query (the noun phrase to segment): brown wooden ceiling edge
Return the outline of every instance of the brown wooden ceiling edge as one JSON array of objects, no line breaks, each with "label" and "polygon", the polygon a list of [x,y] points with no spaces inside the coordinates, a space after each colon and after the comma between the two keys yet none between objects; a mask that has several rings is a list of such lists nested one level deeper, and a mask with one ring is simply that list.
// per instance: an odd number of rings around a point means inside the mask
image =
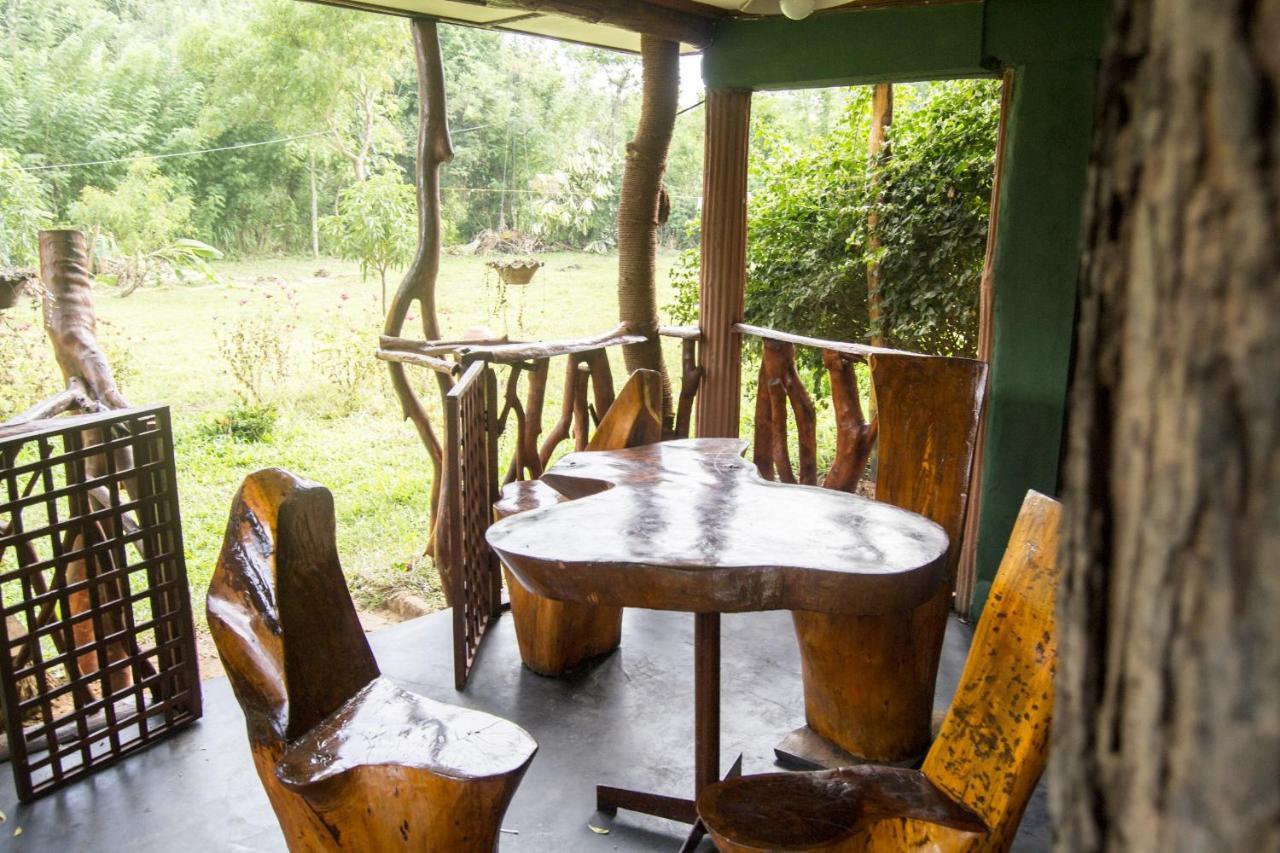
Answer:
[{"label": "brown wooden ceiling edge", "polygon": [[[710,42],[714,23],[724,16],[712,7],[691,11],[697,4],[672,0],[630,0],[624,3],[599,3],[594,0],[454,0],[464,4],[493,9],[524,10],[534,15],[569,18],[589,23],[609,25],[627,31],[656,36],[703,48]],[[301,0],[308,2],[404,17],[430,17],[444,22],[486,29],[504,30],[502,23],[516,19],[510,18],[492,22],[469,21],[448,16],[426,15],[380,3],[363,0]],[[582,43],[578,40],[548,36],[565,42]]]}]

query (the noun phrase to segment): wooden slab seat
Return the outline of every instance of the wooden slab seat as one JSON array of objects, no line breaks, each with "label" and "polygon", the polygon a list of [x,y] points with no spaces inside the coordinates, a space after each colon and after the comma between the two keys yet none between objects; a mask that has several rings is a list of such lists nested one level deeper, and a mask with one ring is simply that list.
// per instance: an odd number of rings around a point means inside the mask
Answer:
[{"label": "wooden slab seat", "polygon": [[698,812],[720,851],[822,851],[832,853],[859,851],[963,851],[997,853],[1010,848],[1023,812],[1047,759],[1057,648],[1054,601],[1060,577],[1057,555],[1061,507],[1056,501],[1032,491],[1026,497],[977,630],[955,698],[920,771],[870,764],[832,770],[747,776],[708,787],[698,799]]},{"label": "wooden slab seat", "polygon": [[[617,648],[621,638],[622,608],[555,600],[530,592],[504,565],[504,571],[521,657],[528,668],[542,675],[559,676]],[[588,445],[588,450],[613,450],[655,442],[661,439],[661,377],[656,371],[638,370],[631,375],[619,394],[606,411]],[[500,519],[519,513],[552,506],[567,499],[543,480],[514,481],[503,487],[500,500],[495,504],[495,515]]]},{"label": "wooden slab seat", "polygon": [[[908,615],[875,616],[797,611],[793,614],[801,655],[807,728],[798,729],[779,749],[780,758],[794,757],[830,767],[829,762],[812,758],[828,745],[807,743],[815,733],[845,753],[842,765],[850,756],[882,763],[916,764],[927,750],[931,736],[932,703],[944,632],[953,596],[979,419],[986,385],[986,365],[969,359],[877,353],[868,358],[878,402],[878,462],[875,499],[921,514],[942,526],[950,540],[941,584],[932,597]],[[849,480],[850,489],[862,471]]]},{"label": "wooden slab seat", "polygon": [[234,499],[223,547],[210,586],[207,605],[209,627],[246,720],[253,761],[291,851],[451,850],[491,853],[496,847],[501,818],[538,747],[521,727],[489,714],[447,705],[407,692],[381,676],[352,604],[337,555],[333,501],[329,490],[279,469],[267,469],[248,476]]}]

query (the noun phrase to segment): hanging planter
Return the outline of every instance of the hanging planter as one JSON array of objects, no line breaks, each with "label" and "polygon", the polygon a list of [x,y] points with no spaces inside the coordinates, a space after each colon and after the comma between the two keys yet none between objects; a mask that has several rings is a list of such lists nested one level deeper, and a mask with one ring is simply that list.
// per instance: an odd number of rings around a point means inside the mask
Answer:
[{"label": "hanging planter", "polygon": [[543,266],[542,262],[529,258],[513,258],[490,261],[486,265],[497,271],[499,277],[503,284],[521,286],[529,284],[537,270]]},{"label": "hanging planter", "polygon": [[26,286],[27,281],[35,275],[31,270],[5,269],[0,269],[0,310],[9,309],[16,305]]}]

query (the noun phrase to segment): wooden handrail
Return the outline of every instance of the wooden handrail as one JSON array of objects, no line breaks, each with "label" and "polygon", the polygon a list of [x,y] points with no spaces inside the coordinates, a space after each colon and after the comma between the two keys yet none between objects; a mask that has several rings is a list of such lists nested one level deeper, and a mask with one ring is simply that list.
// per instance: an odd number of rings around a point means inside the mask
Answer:
[{"label": "wooden handrail", "polygon": [[587,352],[593,350],[639,343],[645,340],[645,335],[634,334],[626,324],[619,324],[616,328],[604,334],[582,338],[526,343],[515,343],[491,345],[468,345],[459,347],[455,352],[464,364],[481,359],[500,364],[508,364]]},{"label": "wooden handrail", "polygon": [[659,325],[658,330],[659,336],[668,337],[684,340],[701,340],[702,336],[701,329],[695,325],[680,326],[664,325]]},{"label": "wooden handrail", "polygon": [[379,348],[376,352],[376,357],[381,360],[408,364],[425,367],[436,372],[451,375],[459,365],[454,362],[428,355],[424,355],[414,352],[384,349]]},{"label": "wooden handrail", "polygon": [[380,348],[385,350],[415,353],[419,355],[440,356],[454,353],[461,347],[494,345],[512,343],[506,335],[494,338],[442,340],[427,340],[381,335],[379,339]]},{"label": "wooden handrail", "polygon": [[821,339],[779,331],[743,323],[735,323],[733,329],[737,333],[785,343],[790,343],[858,356],[885,354],[926,357],[926,354],[862,344]]}]

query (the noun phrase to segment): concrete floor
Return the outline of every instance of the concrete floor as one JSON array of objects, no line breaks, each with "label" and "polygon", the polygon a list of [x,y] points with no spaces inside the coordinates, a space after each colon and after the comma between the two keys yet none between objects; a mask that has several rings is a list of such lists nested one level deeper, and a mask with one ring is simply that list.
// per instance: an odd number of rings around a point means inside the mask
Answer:
[{"label": "concrete floor", "polygon": [[[522,724],[541,747],[507,814],[501,844],[503,851],[641,851],[678,849],[685,830],[675,823],[624,812],[612,819],[593,811],[596,782],[673,794],[689,794],[692,784],[692,615],[627,610],[622,650],[573,679],[555,680],[537,676],[520,667],[511,619],[501,619],[486,642],[467,691],[459,694],[452,689],[450,613],[445,611],[388,628],[369,637],[383,671],[413,690],[438,699],[490,711]],[[205,682],[205,717],[192,728],[120,764],[26,807],[17,803],[9,770],[0,766],[0,808],[9,818],[0,827],[0,851],[281,851],[285,846],[250,762],[243,719],[225,678]],[[723,620],[722,767],[742,751],[747,773],[773,770],[773,744],[803,720],[798,656],[788,613],[726,615]],[[953,620],[944,649],[937,704],[948,703],[969,641],[970,629]],[[1043,789],[1032,800],[1013,850],[1030,853],[1050,848]],[[608,835],[591,832],[588,823],[609,830]]]}]

